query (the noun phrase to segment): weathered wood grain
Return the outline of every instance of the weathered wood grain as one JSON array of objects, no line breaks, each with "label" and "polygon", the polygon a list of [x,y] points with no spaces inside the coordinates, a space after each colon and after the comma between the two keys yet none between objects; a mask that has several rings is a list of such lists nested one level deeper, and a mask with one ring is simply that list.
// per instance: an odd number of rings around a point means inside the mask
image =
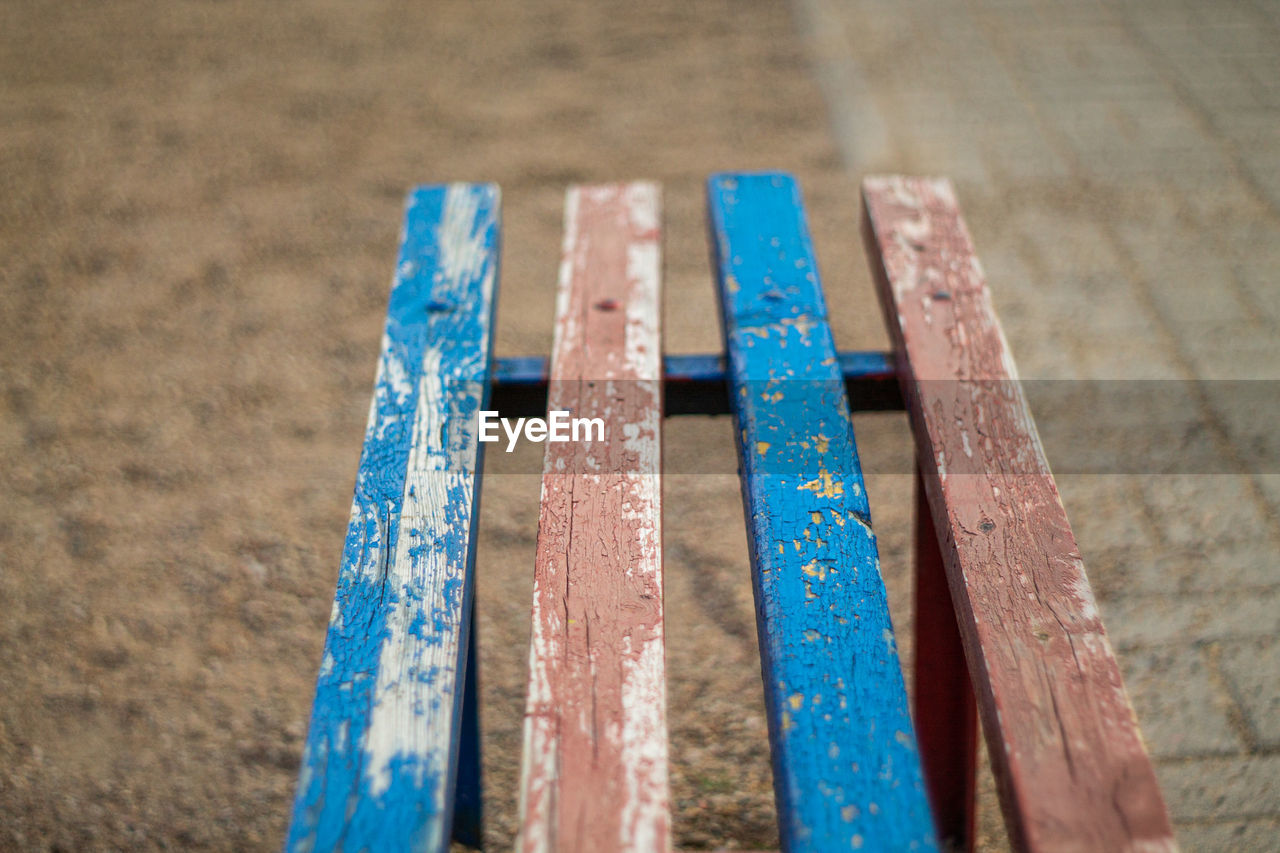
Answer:
[{"label": "weathered wood grain", "polygon": [[899,372],[917,443],[926,488],[1011,838],[1019,849],[1041,851],[1127,850],[1160,851],[1176,849],[1169,820],[1053,478],[1046,462],[1004,338],[991,305],[989,292],[949,181],[878,176],[863,182],[864,235],[899,362]]},{"label": "weathered wood grain", "polygon": [[419,188],[410,197],[347,536],[286,849],[293,850],[445,850],[449,841],[459,749],[460,719],[473,596],[473,568],[481,451],[473,426],[487,396],[498,259],[498,191],[495,185],[454,184]]},{"label": "weathered wood grain", "polygon": [[546,444],[534,586],[530,675],[525,723],[519,848],[526,851],[666,850],[670,844],[664,661],[660,464],[662,404],[661,372],[659,199],[656,185],[634,184],[573,188],[567,197],[566,234],[560,276],[548,408],[605,420],[605,441]]},{"label": "weathered wood grain", "polygon": [[711,235],[720,293],[736,421],[781,839],[786,850],[936,850],[936,845],[890,619],[844,387],[798,188],[792,177],[783,174],[713,175],[708,184]]}]

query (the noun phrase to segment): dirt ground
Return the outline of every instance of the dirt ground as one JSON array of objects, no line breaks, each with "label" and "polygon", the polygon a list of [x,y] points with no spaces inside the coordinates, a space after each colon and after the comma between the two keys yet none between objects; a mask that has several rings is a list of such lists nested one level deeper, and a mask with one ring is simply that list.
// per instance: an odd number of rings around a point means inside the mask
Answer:
[{"label": "dirt ground", "polygon": [[[715,169],[787,168],[802,179],[842,348],[885,345],[856,234],[855,183],[844,172],[785,4],[760,2],[336,2],[10,2],[0,5],[0,689],[0,847],[16,849],[277,849],[283,840],[342,545],[405,193],[412,184],[462,179],[501,183],[505,222],[498,347],[502,355],[548,352],[564,189],[569,183],[646,177],[664,183],[666,211],[666,345],[669,352],[708,351],[720,346],[702,217],[702,180]],[[688,473],[665,480],[671,743],[676,842],[685,847],[777,845],[743,525],[727,418],[668,421],[667,460]],[[478,570],[488,844],[501,849],[513,839],[538,484],[538,458],[492,457],[485,487]],[[896,621],[907,658],[909,478],[877,473],[869,484]],[[909,454],[900,416],[870,416],[859,422],[861,448],[902,472]]]}]

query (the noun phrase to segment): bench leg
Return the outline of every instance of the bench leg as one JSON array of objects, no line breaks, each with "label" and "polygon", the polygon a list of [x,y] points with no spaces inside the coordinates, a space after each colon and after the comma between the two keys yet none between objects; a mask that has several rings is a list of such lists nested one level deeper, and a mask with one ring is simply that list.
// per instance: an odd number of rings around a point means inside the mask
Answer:
[{"label": "bench leg", "polygon": [[459,753],[452,836],[454,841],[479,850],[482,846],[481,758],[478,695],[477,654],[477,625],[473,603],[470,623],[460,735]]},{"label": "bench leg", "polygon": [[976,705],[937,536],[921,478],[916,476],[915,552],[916,556],[914,706],[916,731],[928,790],[940,840],[951,850],[970,851],[974,850],[977,725]]}]

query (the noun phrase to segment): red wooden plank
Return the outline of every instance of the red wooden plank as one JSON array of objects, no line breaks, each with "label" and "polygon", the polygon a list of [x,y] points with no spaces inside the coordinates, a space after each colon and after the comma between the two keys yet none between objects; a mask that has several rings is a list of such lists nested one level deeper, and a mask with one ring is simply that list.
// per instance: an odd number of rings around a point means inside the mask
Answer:
[{"label": "red wooden plank", "polygon": [[569,191],[548,408],[605,420],[604,441],[547,444],[535,574],[532,637],[523,765],[521,850],[664,850],[670,847],[662,608],[660,459],[661,391],[659,202],[657,188],[649,183],[577,188]]},{"label": "red wooden plank", "polygon": [[973,851],[975,840],[975,784],[977,733],[977,709],[946,577],[944,562],[922,482],[917,476],[915,518],[915,571],[914,676],[913,714],[927,788],[940,840],[952,851]]},{"label": "red wooden plank", "polygon": [[1018,848],[1029,850],[1176,850],[1166,811],[1054,481],[1048,468],[980,267],[949,181],[881,176],[864,181],[864,235],[899,362],[899,374],[917,442],[929,504],[937,531],[1011,839]]}]

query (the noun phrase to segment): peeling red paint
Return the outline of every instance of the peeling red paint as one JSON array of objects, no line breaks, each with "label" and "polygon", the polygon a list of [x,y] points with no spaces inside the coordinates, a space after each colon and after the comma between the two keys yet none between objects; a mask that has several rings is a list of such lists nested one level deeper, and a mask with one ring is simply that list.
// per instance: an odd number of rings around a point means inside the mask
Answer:
[{"label": "peeling red paint", "polygon": [[670,844],[662,609],[660,451],[662,407],[659,291],[660,261],[657,188],[646,183],[572,189],[569,194],[548,407],[606,420],[604,442],[546,444],[536,565],[522,791],[521,850],[667,850]]},{"label": "peeling red paint", "polygon": [[1017,848],[1029,850],[1176,850],[1169,819],[1054,480],[1049,470],[969,236],[948,181],[891,177],[864,181],[864,236],[899,362],[899,374],[917,442],[929,504],[936,527],[1010,835]]}]

